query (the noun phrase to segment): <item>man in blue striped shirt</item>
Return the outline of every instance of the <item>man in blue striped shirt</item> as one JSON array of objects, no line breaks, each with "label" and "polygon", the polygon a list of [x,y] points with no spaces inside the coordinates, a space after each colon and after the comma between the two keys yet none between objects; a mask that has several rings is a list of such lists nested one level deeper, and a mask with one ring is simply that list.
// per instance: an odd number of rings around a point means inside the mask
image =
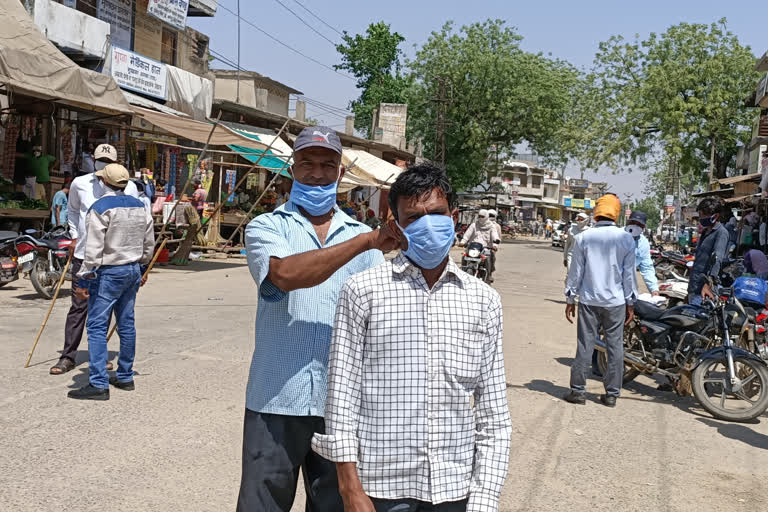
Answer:
[{"label": "man in blue striped shirt", "polygon": [[342,147],[336,132],[326,127],[308,127],[300,133],[294,145],[293,183],[289,201],[272,212],[255,218],[245,229],[249,268],[258,288],[258,306],[255,331],[256,343],[247,387],[242,459],[242,475],[237,512],[290,512],[301,468],[307,491],[307,510],[320,512],[344,510],[338,488],[335,465],[311,451],[311,439],[315,433],[324,433],[324,411],[327,389],[327,363],[336,304],[341,287],[348,277],[384,262],[382,251],[394,250],[400,244],[388,226],[376,231],[349,217],[336,206],[337,185],[345,171],[340,167]]}]

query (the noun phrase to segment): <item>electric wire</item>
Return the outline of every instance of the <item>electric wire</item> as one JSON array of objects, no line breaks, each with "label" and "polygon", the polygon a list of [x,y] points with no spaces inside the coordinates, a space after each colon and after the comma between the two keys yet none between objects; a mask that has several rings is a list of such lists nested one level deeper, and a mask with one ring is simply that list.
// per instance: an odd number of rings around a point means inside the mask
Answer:
[{"label": "electric wire", "polygon": [[276,2],[289,12],[311,30],[319,36],[334,46],[334,49],[338,44],[327,37],[310,24],[289,7],[284,3],[280,0],[274,0]]}]

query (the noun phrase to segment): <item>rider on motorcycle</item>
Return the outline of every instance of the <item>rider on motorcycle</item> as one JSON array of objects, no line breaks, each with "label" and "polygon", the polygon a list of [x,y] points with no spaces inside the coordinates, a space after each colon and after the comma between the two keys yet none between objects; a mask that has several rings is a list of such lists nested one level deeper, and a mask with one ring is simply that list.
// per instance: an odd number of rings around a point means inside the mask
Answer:
[{"label": "rider on motorcycle", "polygon": [[496,224],[490,220],[488,210],[482,209],[478,213],[476,221],[469,226],[466,231],[461,242],[464,246],[474,242],[482,243],[483,247],[487,247],[492,249],[490,257],[486,261],[488,276],[488,282],[493,282],[492,274],[495,269],[495,252],[499,249],[496,242],[500,240],[500,233],[497,231]]}]

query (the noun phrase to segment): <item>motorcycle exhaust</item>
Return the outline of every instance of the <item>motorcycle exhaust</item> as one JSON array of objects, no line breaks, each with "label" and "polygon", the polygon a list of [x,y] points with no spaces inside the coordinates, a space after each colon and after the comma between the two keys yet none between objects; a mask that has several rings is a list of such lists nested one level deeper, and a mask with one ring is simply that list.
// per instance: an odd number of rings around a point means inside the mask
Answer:
[{"label": "motorcycle exhaust", "polygon": [[[659,373],[663,375],[677,379],[677,375],[652,365],[633,355],[624,351],[624,361],[629,364],[636,367],[639,370],[648,373]],[[603,352],[608,352],[605,345],[602,341],[598,340],[595,343],[595,348]]]}]

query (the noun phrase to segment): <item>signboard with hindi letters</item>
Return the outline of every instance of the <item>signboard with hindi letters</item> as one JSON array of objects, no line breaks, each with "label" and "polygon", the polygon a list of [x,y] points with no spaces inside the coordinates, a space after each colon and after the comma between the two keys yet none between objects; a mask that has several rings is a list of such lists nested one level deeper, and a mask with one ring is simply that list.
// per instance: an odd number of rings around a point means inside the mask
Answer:
[{"label": "signboard with hindi letters", "polygon": [[130,48],[132,43],[131,33],[132,27],[133,5],[131,0],[98,0],[96,17],[110,25],[110,41],[114,46]]},{"label": "signboard with hindi letters", "polygon": [[149,14],[174,27],[183,31],[186,26],[186,22],[188,7],[188,0],[149,0],[147,10]]},{"label": "signboard with hindi letters", "polygon": [[166,91],[167,69],[166,65],[148,58],[120,48],[112,47],[112,54],[111,73],[120,87],[162,99],[166,99]]}]

